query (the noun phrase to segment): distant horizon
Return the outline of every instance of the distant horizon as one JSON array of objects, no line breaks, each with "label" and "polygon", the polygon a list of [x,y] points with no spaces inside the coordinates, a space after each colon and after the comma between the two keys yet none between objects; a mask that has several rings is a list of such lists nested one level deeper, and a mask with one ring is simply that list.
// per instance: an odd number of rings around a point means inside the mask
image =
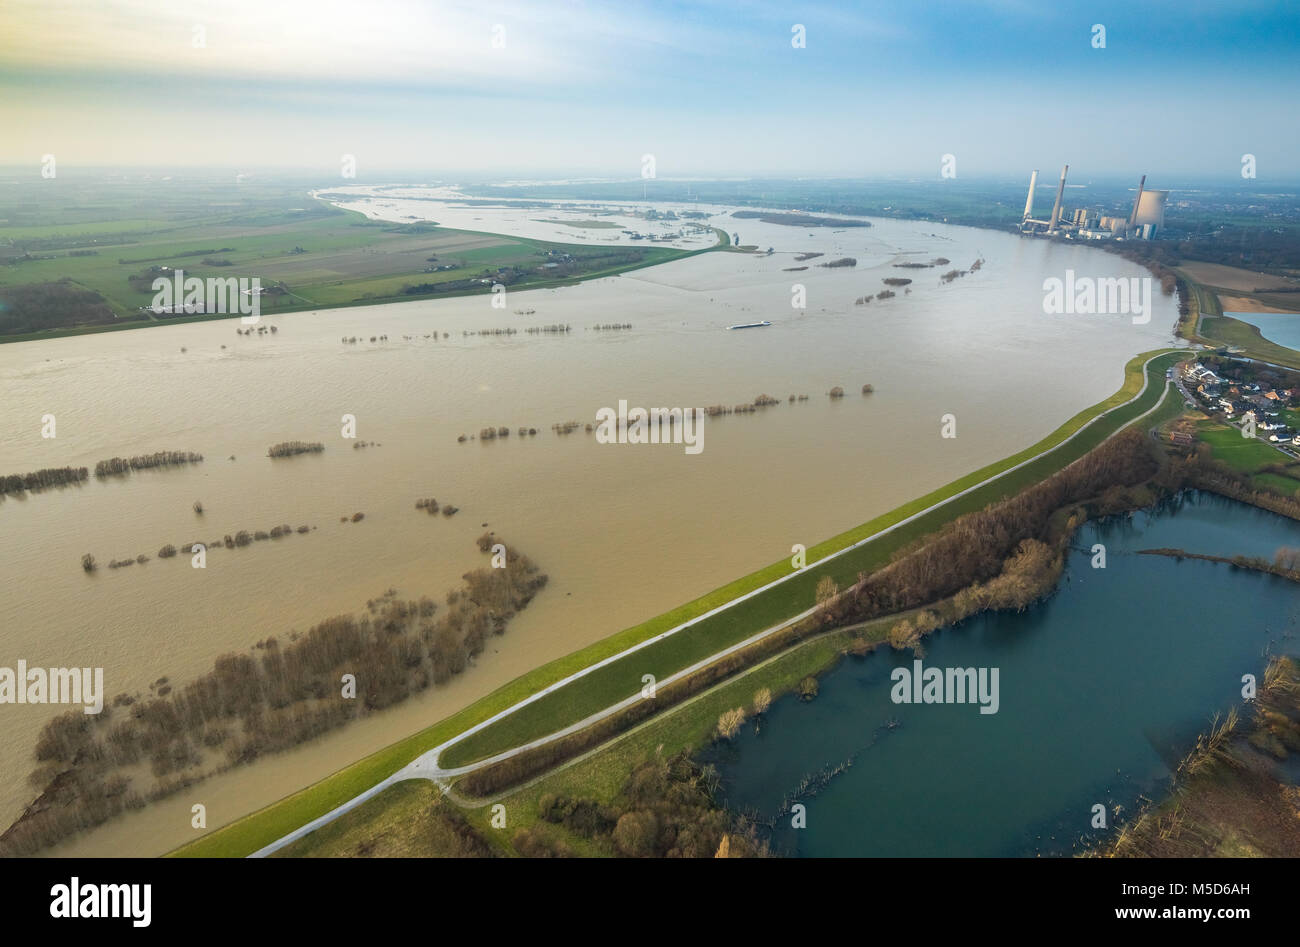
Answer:
[{"label": "distant horizon", "polygon": [[[513,169],[490,174],[479,171],[401,169],[378,169],[346,179],[331,171],[290,165],[253,167],[236,165],[177,166],[143,165],[93,166],[58,165],[62,177],[89,180],[111,175],[156,179],[159,183],[171,178],[214,182],[230,176],[232,188],[242,185],[300,183],[324,188],[361,186],[464,187],[484,186],[532,188],[571,185],[644,185],[649,193],[644,200],[655,201],[655,187],[700,183],[842,183],[846,185],[928,185],[962,191],[984,187],[1027,189],[1032,168],[1016,173],[972,175],[953,180],[898,174],[813,174],[806,172],[728,172],[667,175],[647,181],[638,177],[588,170]],[[1071,165],[1066,192],[1098,188],[1136,190],[1140,177],[1146,176],[1146,189],[1175,191],[1205,189],[1239,191],[1260,196],[1300,191],[1300,175],[1263,181],[1227,176],[1162,175],[1158,170],[1147,169],[1129,174],[1111,173],[1088,175]],[[0,179],[40,181],[39,165],[0,165]],[[1040,169],[1036,194],[1053,193],[1059,180],[1059,169]]]},{"label": "distant horizon", "polygon": [[1300,9],[1279,0],[1032,3],[1025,0],[973,0],[932,5],[882,0],[869,8],[816,2],[796,8],[761,0],[629,0],[581,5],[500,0],[374,0],[363,10],[344,0],[193,0],[182,10],[164,0],[8,0],[0,9],[0,100],[7,133],[0,143],[0,163],[31,168],[52,154],[61,167],[264,167],[336,169],[347,155],[365,179],[429,163],[492,177],[574,174],[638,176],[645,155],[654,155],[657,178],[718,177],[742,167],[750,177],[905,178],[976,177],[1055,172],[1065,161],[1097,178],[1146,173],[1189,180],[1240,177],[1244,155],[1254,156],[1259,182],[1296,173],[1300,126],[1292,118],[1300,90],[1296,56]]}]

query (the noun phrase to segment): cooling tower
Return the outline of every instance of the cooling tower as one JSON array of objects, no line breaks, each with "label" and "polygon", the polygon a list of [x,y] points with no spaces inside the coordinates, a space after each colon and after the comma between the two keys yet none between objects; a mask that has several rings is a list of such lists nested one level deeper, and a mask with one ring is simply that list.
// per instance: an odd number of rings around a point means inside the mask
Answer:
[{"label": "cooling tower", "polygon": [[1031,218],[1035,192],[1038,170],[1032,171],[1027,198],[1022,219],[1027,220]]},{"label": "cooling tower", "polygon": [[1063,166],[1062,172],[1060,180],[1053,210],[1048,228],[1049,232],[1055,231],[1058,226],[1064,190],[1068,168],[1068,164]]},{"label": "cooling tower", "polygon": [[1133,225],[1140,226],[1151,224],[1158,230],[1162,229],[1164,224],[1164,214],[1168,191],[1160,190],[1144,190],[1140,196],[1133,217]]},{"label": "cooling tower", "polygon": [[1129,227],[1137,226],[1137,215],[1139,206],[1144,189],[1146,175],[1142,175],[1137,192],[1129,220]]}]

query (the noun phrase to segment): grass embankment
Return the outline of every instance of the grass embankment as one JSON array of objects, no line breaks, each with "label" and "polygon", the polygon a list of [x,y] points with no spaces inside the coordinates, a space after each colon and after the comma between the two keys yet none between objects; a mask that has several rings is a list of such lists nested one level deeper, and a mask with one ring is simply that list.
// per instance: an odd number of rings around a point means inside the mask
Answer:
[{"label": "grass embankment", "polygon": [[1149,430],[1155,430],[1167,426],[1169,422],[1181,417],[1190,409],[1186,408],[1182,394],[1176,387],[1171,385],[1167,389],[1163,399],[1158,406],[1143,422]]},{"label": "grass embankment", "polygon": [[[174,855],[197,857],[245,856],[285,835],[382,781],[418,756],[552,683],[790,573],[789,561],[781,561],[678,608],[521,676],[452,716],[347,767],[321,781],[177,850]],[[843,585],[856,579],[858,572],[885,564],[895,550],[934,530],[950,520],[1009,495],[1065,466],[1157,404],[1164,389],[1164,371],[1186,353],[1169,351],[1152,361],[1145,374],[1151,383],[1142,398],[1096,422],[1062,448],[907,524],[884,537],[817,569],[810,569],[775,589],[781,596],[757,596],[742,605],[751,624],[741,624],[732,616],[733,608],[716,617],[723,620],[707,638],[706,655],[725,646],[724,634],[740,640],[810,606],[817,580],[828,573]],[[882,530],[1066,440],[1096,416],[1133,398],[1143,387],[1142,364],[1155,353],[1144,353],[1127,363],[1123,385],[1114,395],[1075,416],[1042,441],[1011,457],[984,468],[882,516],[809,549],[808,560],[815,561]],[[641,689],[640,675],[649,672],[645,663],[634,659],[634,687],[618,676],[600,680],[601,687],[615,687],[613,702]],[[658,662],[698,651],[692,641],[696,628],[665,640],[683,649],[655,656]],[[502,738],[496,728],[486,728],[494,744]],[[609,665],[626,674],[626,661]],[[502,721],[518,726],[513,716]],[[647,647],[635,659],[655,650]],[[565,710],[551,705],[547,713]],[[571,719],[579,719],[587,713],[573,713]]]}]

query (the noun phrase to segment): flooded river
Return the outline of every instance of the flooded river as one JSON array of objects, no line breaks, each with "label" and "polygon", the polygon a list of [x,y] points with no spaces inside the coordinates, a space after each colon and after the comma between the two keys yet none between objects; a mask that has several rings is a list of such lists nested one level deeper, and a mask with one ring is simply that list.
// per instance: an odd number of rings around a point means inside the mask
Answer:
[{"label": "flooded river", "polygon": [[[239,336],[235,319],[0,346],[0,474],[166,450],[200,451],[205,462],[0,500],[0,664],[104,667],[107,692],[142,691],[162,675],[177,683],[208,669],[216,656],[351,610],[387,589],[439,597],[482,559],[472,543],[487,525],[538,561],[552,582],[468,672],[450,684],[295,751],[263,761],[88,834],[62,850],[94,854],[158,854],[190,839],[189,806],[204,801],[212,828],[256,809],[444,716],[529,669],[632,625],[859,523],[1038,440],[1072,415],[1114,392],[1131,355],[1170,343],[1176,304],[1157,293],[1151,322],[1136,326],[1128,316],[1045,316],[1042,281],[1066,273],[1141,277],[1138,267],[1100,251],[939,224],[877,221],[872,228],[809,229],[722,218],[712,221],[773,254],[710,253],[569,288],[511,292],[504,311],[478,296],[268,317],[277,334]],[[557,437],[553,422],[593,420],[600,407],[738,404],[765,393],[781,400],[779,407],[707,421],[698,456],[672,445],[602,445],[583,432]],[[36,735],[56,707],[0,706],[0,818],[7,824],[32,797],[25,780]],[[282,524],[318,526],[307,534],[209,553],[206,570],[155,557],[159,548]],[[944,285],[936,269],[898,269],[891,264],[943,256],[963,270],[982,257],[982,269]],[[270,461],[267,446],[283,440],[324,441],[324,453]],[[853,303],[898,275],[914,280],[909,294],[859,307]],[[462,508],[454,519],[425,516],[413,503],[426,495]],[[512,428],[505,442],[457,441],[487,425]],[[355,415],[357,439],[378,445],[356,450],[342,434],[343,415]],[[108,571],[110,558],[154,556],[147,564]],[[518,327],[513,336],[464,336],[465,329]],[[526,334],[524,327],[571,324],[566,335]],[[954,413],[958,437],[940,438],[940,418]],[[819,268],[816,264],[848,255],[857,267]],[[727,325],[760,320],[769,328],[728,332]],[[93,575],[79,567],[83,552],[102,563]],[[56,416],[56,437],[41,437],[46,414]],[[604,323],[631,323],[629,331],[596,332]],[[791,308],[799,283],[807,308]]]}]

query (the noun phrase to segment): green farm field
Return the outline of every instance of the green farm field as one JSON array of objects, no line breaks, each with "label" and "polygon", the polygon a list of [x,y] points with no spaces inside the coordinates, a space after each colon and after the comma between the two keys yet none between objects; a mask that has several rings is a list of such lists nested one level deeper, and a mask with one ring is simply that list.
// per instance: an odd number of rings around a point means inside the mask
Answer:
[{"label": "green farm field", "polygon": [[[9,203],[0,203],[0,335],[8,342],[66,333],[142,326],[161,320],[139,310],[153,302],[152,280],[158,267],[183,270],[186,277],[260,279],[262,287],[283,287],[284,294],[263,296],[262,311],[273,313],[489,291],[487,286],[467,286],[466,282],[508,267],[515,270],[512,287],[557,285],[675,259],[685,252],[666,248],[588,247],[442,228],[432,221],[378,222],[312,198],[304,187],[213,184],[122,185],[91,192],[60,182],[18,185]],[[36,328],[22,323],[17,312],[4,319],[5,290],[59,283],[99,295],[112,313],[93,326],[77,326],[73,320]],[[571,262],[560,276],[539,269],[553,254],[566,254]],[[180,317],[165,321],[190,321],[214,316]],[[414,295],[403,291],[418,284],[424,291]]]}]

